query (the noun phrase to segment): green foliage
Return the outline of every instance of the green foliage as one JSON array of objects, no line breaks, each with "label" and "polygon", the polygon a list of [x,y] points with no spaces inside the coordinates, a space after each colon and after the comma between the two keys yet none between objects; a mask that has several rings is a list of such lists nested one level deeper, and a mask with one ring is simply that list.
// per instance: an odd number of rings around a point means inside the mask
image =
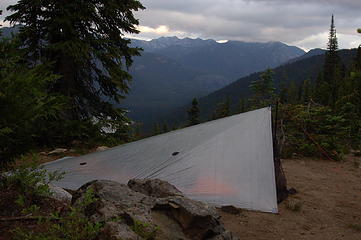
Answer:
[{"label": "green foliage", "polygon": [[164,123],[163,126],[162,132],[164,133],[169,132],[169,128],[167,123]]},{"label": "green foliage", "polygon": [[324,92],[323,95],[328,97],[323,99],[319,99],[320,103],[325,105],[329,105],[334,108],[338,97],[338,90],[341,84],[340,59],[337,52],[338,48],[338,42],[336,34],[336,31],[334,23],[334,17],[332,14],[331,27],[330,26],[329,40],[327,46],[327,51],[325,55],[325,59],[323,71],[323,78],[320,87],[322,87]]},{"label": "green foliage", "polygon": [[96,238],[103,226],[101,222],[92,223],[85,217],[83,213],[87,207],[97,201],[97,200],[92,189],[88,189],[83,200],[80,205],[74,207],[70,207],[69,211],[63,216],[58,213],[53,213],[50,218],[39,218],[39,223],[44,228],[42,232],[36,233],[23,229],[18,228],[13,231],[14,236],[13,237],[14,240],[91,240]]},{"label": "green foliage", "polygon": [[18,48],[19,44],[16,40],[11,41],[7,40],[1,40],[0,43],[0,130],[0,167],[5,165],[8,161],[12,160],[20,154],[25,152],[29,147],[34,145],[34,140],[42,138],[44,133],[49,132],[49,124],[52,120],[56,120],[58,116],[58,112],[63,109],[66,103],[66,99],[56,94],[49,94],[47,91],[47,86],[57,80],[59,77],[49,72],[49,65],[39,65],[31,70],[23,61],[24,52]]},{"label": "green foliage", "polygon": [[297,212],[301,211],[303,204],[300,200],[294,199],[288,199],[285,204],[286,204],[286,208],[292,211]]},{"label": "green foliage", "polygon": [[50,216],[41,216],[39,204],[41,199],[45,199],[50,196],[49,183],[61,179],[63,174],[58,172],[48,172],[38,165],[34,155],[32,161],[28,163],[23,163],[26,161],[21,161],[23,164],[15,168],[3,175],[3,179],[0,183],[2,191],[7,191],[7,189],[15,189],[18,193],[18,199],[14,202],[22,209],[21,214],[30,214],[38,219],[38,223],[42,228],[40,232],[35,233],[31,230],[17,228],[13,230],[13,235],[12,239],[17,240],[58,240],[62,239],[75,240],[88,240],[95,239],[102,227],[100,222],[93,223],[88,220],[83,213],[85,212],[87,207],[96,202],[96,198],[92,189],[88,189],[82,200],[77,206],[69,208],[64,215],[54,211]]},{"label": "green foliage", "polygon": [[161,128],[159,124],[160,123],[155,123],[153,126],[153,135],[157,135],[162,133]]},{"label": "green foliage", "polygon": [[350,228],[357,232],[361,232],[361,222],[359,223],[353,223],[348,225],[349,227]]},{"label": "green foliage", "polygon": [[323,150],[328,153],[329,157],[338,160],[342,159],[343,154],[349,150],[351,141],[349,133],[350,133],[350,127],[343,115],[335,112],[330,108],[328,107],[316,105],[283,105],[281,111],[281,119],[282,117],[285,125],[285,146],[281,155],[290,155],[286,153],[296,153],[305,156],[314,156],[325,157],[323,154]]},{"label": "green foliage", "polygon": [[132,11],[144,8],[137,0],[122,1],[98,1],[94,2],[82,1],[64,1],[36,2],[25,0],[7,8],[15,13],[5,19],[10,22],[22,24],[20,32],[17,37],[11,40],[1,40],[0,47],[0,167],[4,167],[18,156],[34,148],[48,146],[70,145],[73,140],[78,140],[109,145],[119,144],[130,140],[130,122],[122,109],[114,109],[110,101],[117,102],[123,97],[120,93],[127,93],[130,76],[125,70],[132,62],[131,57],[139,54],[139,49],[127,47],[130,41],[123,38],[123,33],[137,33],[135,26],[139,23],[134,17]]},{"label": "green foliage", "polygon": [[156,234],[159,228],[151,226],[150,224],[139,221],[136,220],[131,228],[136,234],[146,240],[151,240],[155,239]]},{"label": "green foliage", "polygon": [[18,191],[19,195],[15,203],[21,207],[25,212],[30,211],[34,211],[37,209],[34,205],[39,197],[46,197],[50,195],[50,192],[48,184],[53,181],[61,180],[63,173],[57,171],[53,172],[49,172],[44,170],[42,166],[39,166],[36,155],[33,155],[31,162],[27,162],[23,159],[20,159],[21,165],[14,168],[5,174],[5,177],[1,184],[2,189],[14,188]]},{"label": "green foliage", "polygon": [[132,34],[140,32],[135,28],[139,23],[132,13],[144,8],[140,2],[135,0],[118,1],[114,0],[106,1],[97,0],[93,1],[69,1],[61,0],[39,1],[23,0],[7,8],[12,14],[4,19],[14,24],[22,24],[19,37],[27,57],[27,64],[32,65],[38,65],[38,63],[53,63],[50,67],[51,72],[59,76],[53,84],[48,85],[49,90],[54,93],[58,93],[69,98],[71,109],[62,112],[65,120],[80,120],[95,117],[99,119],[109,119],[122,121],[123,113],[114,109],[110,101],[118,103],[129,90],[128,84],[131,78],[127,71],[132,62],[132,56],[139,55],[140,49],[129,47],[130,40],[124,38],[124,34]]},{"label": "green foliage", "polygon": [[192,102],[192,107],[187,111],[188,115],[188,126],[191,126],[196,125],[200,123],[200,111],[198,105],[198,101],[195,97]]},{"label": "green foliage", "polygon": [[300,95],[299,93],[300,101],[303,103],[308,103],[310,101],[312,94],[313,90],[312,92],[311,80],[309,79],[305,79],[307,80],[304,80],[300,88]]},{"label": "green foliage", "polygon": [[230,116],[230,98],[227,98],[226,101],[222,102],[217,105],[212,117],[214,120],[217,119],[223,118],[229,116]]},{"label": "green foliage", "polygon": [[251,102],[251,106],[255,109],[267,106],[272,104],[274,100],[275,94],[275,89],[274,85],[273,76],[274,72],[270,69],[268,69],[260,75],[260,79],[251,82],[250,86],[248,87],[251,89],[252,93]]},{"label": "green foliage", "polygon": [[248,108],[248,103],[247,99],[241,97],[239,100],[238,112],[241,113],[246,112]]}]

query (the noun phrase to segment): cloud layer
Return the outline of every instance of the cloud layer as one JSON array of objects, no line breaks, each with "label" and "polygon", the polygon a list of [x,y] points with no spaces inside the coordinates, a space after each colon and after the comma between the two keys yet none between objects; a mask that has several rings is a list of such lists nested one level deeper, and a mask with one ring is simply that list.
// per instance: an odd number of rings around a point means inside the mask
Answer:
[{"label": "cloud layer", "polygon": [[[140,0],[147,9],[135,14],[140,20],[139,29],[142,33],[135,37],[146,39],[156,38],[162,36],[194,37],[207,38],[218,40],[269,41],[280,41],[307,49],[326,46],[331,14],[335,15],[336,26],[340,43],[340,48],[346,48],[357,47],[361,42],[361,35],[356,33],[356,29],[361,26],[361,0],[237,0]],[[1,9],[16,0],[2,0],[0,4]]]},{"label": "cloud layer", "polygon": [[181,37],[185,35],[193,37],[236,40],[251,41],[280,41],[307,49],[319,47],[325,47],[329,28],[331,15],[335,14],[336,26],[341,48],[357,47],[361,42],[361,35],[357,35],[356,29],[361,26],[361,0],[355,0],[231,0],[172,0],[143,0],[146,10],[136,14],[142,25],[157,29],[160,26],[167,26],[168,31],[161,34],[148,33],[144,32],[138,36],[142,38],[154,38],[160,36],[169,36],[176,35]]}]

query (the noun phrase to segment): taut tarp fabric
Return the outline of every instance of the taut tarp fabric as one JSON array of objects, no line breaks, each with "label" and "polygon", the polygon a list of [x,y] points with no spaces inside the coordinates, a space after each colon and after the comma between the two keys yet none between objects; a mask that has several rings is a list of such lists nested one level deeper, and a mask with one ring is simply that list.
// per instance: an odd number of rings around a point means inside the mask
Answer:
[{"label": "taut tarp fabric", "polygon": [[46,164],[45,168],[49,170],[59,170],[67,172],[65,177],[55,184],[65,188],[75,189],[89,181],[97,179],[107,179],[124,183],[133,178],[158,178],[170,182],[190,198],[218,205],[232,205],[242,208],[270,212],[277,212],[277,205],[272,142],[271,113],[269,107],[197,125],[112,148],[108,150],[85,155],[80,157],[64,159]]}]

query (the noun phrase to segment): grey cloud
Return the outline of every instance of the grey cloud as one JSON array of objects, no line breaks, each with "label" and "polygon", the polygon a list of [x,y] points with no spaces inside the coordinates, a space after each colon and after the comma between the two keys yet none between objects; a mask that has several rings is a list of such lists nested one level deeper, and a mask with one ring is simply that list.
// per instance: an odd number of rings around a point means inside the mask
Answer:
[{"label": "grey cloud", "polygon": [[[204,38],[227,39],[231,39],[251,41],[282,41],[288,43],[300,42],[302,40],[323,32],[327,32],[329,27],[331,14],[335,14],[336,20],[336,25],[338,32],[348,34],[354,34],[355,29],[361,25],[361,18],[359,14],[361,10],[361,0],[347,0],[343,1],[337,0],[248,0],[185,0],[181,1],[157,0],[144,0],[143,3],[148,9],[136,15],[141,19],[141,24],[153,27],[160,25],[168,25],[172,31],[178,31],[187,32],[191,35],[196,35]],[[321,39],[317,39],[315,47],[319,47]],[[327,41],[327,39],[321,41]]]},{"label": "grey cloud", "polygon": [[[194,37],[235,40],[254,41],[282,41],[288,43],[298,43],[307,42],[307,47],[312,45],[311,39],[314,39],[315,47],[321,47],[320,43],[324,41],[325,46],[327,40],[320,37],[320,33],[327,32],[329,27],[331,14],[335,14],[337,32],[356,36],[355,29],[361,26],[361,0],[355,0],[243,0],[140,0],[147,9],[136,13],[141,25],[156,28],[161,25],[169,26],[170,32],[158,34],[154,32],[142,33],[137,37],[146,38],[154,38],[163,35],[170,35],[175,34],[181,37]],[[0,7],[3,8],[16,0],[1,0]],[[355,45],[355,38],[352,38]],[[315,36],[319,36],[316,40]]]}]

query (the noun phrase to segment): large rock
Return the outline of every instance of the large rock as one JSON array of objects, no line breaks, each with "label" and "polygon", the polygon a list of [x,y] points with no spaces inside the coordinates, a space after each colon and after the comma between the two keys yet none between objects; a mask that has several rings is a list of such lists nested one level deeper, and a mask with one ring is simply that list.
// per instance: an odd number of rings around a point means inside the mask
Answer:
[{"label": "large rock", "polygon": [[160,198],[168,197],[173,196],[183,196],[182,192],[181,192],[175,187],[167,182],[157,179],[152,180],[148,179],[133,179],[128,182],[128,187],[137,192],[143,193],[144,194],[148,196]]},{"label": "large rock", "polygon": [[61,201],[68,204],[69,203],[71,203],[72,199],[72,195],[67,191],[60,187],[49,184],[48,186],[49,188],[50,194],[50,198],[52,198],[56,200]]},{"label": "large rock", "polygon": [[189,199],[183,196],[181,192],[172,185],[166,182],[159,180],[133,180],[129,181],[128,186],[112,181],[100,180],[102,181],[93,181],[82,186],[73,196],[73,204],[79,204],[82,200],[87,189],[92,188],[97,200],[85,213],[91,220],[104,222],[105,226],[100,237],[102,239],[157,239],[164,240],[171,239],[198,240],[202,239],[225,240],[231,240],[235,239],[232,234],[226,231],[219,220],[219,216],[214,208],[207,204]]}]

